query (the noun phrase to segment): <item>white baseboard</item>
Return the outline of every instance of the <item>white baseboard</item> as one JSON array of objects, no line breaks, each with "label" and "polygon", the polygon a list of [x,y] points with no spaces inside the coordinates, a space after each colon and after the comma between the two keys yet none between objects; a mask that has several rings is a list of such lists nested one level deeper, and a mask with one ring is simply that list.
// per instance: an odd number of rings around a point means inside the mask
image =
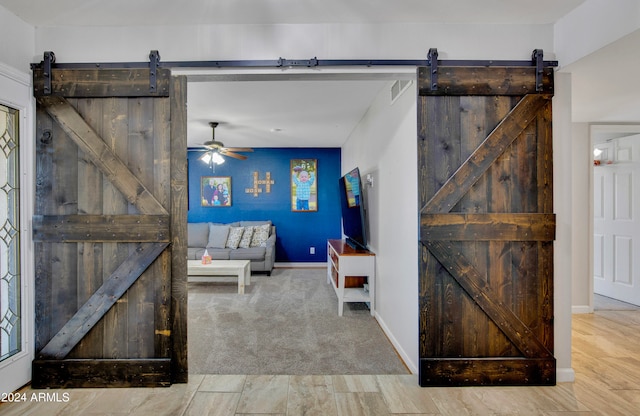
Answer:
[{"label": "white baseboard", "polygon": [[326,268],[328,263],[324,262],[276,262],[274,264],[274,268]]},{"label": "white baseboard", "polygon": [[560,383],[563,382],[574,382],[575,380],[575,371],[571,368],[557,368],[556,371],[556,382]]},{"label": "white baseboard", "polygon": [[576,306],[572,306],[572,314],[586,314],[593,313],[593,309],[587,305],[574,305]]},{"label": "white baseboard", "polygon": [[378,323],[386,336],[392,344],[394,348],[412,374],[418,374],[418,368],[416,364],[401,347],[398,342],[389,330],[387,326],[381,318],[379,314],[375,311],[375,317]]}]

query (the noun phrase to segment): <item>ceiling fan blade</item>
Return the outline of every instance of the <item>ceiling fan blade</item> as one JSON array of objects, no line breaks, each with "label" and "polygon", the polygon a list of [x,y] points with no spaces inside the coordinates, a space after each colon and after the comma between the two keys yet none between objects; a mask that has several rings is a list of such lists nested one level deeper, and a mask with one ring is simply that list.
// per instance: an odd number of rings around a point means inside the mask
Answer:
[{"label": "ceiling fan blade", "polygon": [[230,147],[225,147],[220,150],[222,151],[243,152],[252,152],[255,151],[251,148]]},{"label": "ceiling fan blade", "polygon": [[226,156],[227,156],[241,160],[246,160],[247,158],[247,156],[246,156],[231,152],[220,152],[221,155]]}]

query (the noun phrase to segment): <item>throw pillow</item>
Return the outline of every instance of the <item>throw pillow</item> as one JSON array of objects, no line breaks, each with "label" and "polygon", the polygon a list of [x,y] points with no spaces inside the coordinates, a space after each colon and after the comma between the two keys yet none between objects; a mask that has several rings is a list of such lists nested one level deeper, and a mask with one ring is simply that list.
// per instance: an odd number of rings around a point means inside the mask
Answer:
[{"label": "throw pillow", "polygon": [[227,225],[217,225],[211,224],[209,228],[210,228],[208,241],[207,248],[225,248],[228,237],[230,227]]},{"label": "throw pillow", "polygon": [[247,226],[249,227],[244,227],[244,234],[243,232],[242,238],[239,244],[240,249],[241,248],[250,248],[251,241],[254,231],[254,227],[252,226]]},{"label": "throw pillow", "polygon": [[266,247],[266,243],[268,238],[269,238],[269,234],[271,226],[270,224],[266,224],[254,227],[254,232],[252,237],[250,247]]},{"label": "throw pillow", "polygon": [[227,238],[226,247],[233,249],[237,249],[242,238],[244,231],[244,227],[230,227],[229,234]]},{"label": "throw pillow", "polygon": [[206,246],[208,240],[209,224],[210,223],[202,222],[200,223],[188,223],[188,247],[192,247],[201,248]]}]

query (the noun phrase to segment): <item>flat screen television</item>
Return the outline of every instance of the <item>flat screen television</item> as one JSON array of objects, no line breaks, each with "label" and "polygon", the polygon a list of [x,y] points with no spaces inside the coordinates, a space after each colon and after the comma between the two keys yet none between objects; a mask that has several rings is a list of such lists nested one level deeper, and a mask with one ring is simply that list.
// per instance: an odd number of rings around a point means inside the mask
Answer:
[{"label": "flat screen television", "polygon": [[347,173],[339,179],[343,232],[346,238],[346,243],[355,249],[367,249],[367,236],[365,200],[362,196],[362,192],[363,188],[359,168],[356,167]]}]

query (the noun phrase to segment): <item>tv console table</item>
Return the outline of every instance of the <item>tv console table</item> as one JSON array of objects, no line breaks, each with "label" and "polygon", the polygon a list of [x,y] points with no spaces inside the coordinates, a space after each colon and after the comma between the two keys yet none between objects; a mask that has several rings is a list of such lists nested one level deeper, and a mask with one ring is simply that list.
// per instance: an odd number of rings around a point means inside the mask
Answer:
[{"label": "tv console table", "polygon": [[354,249],[343,240],[328,240],[327,249],[327,283],[332,285],[338,298],[338,315],[343,316],[343,307],[345,302],[369,302],[370,314],[374,316],[375,304],[375,254],[368,250]]}]

